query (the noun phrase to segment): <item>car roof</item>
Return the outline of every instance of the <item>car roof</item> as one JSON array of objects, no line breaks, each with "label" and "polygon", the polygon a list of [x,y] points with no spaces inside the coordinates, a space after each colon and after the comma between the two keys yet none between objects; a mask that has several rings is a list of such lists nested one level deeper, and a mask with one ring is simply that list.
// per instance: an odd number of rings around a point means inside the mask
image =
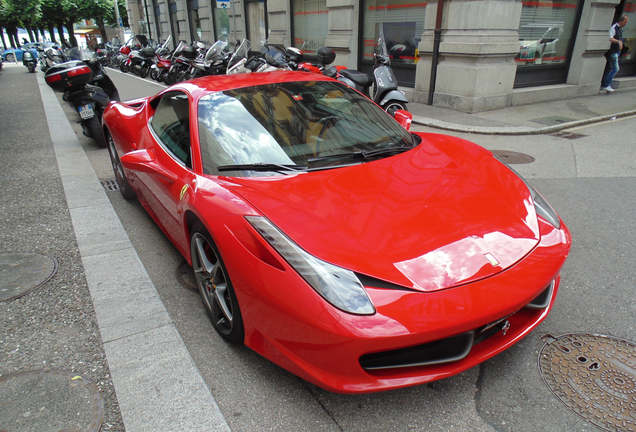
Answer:
[{"label": "car roof", "polygon": [[273,72],[243,73],[224,75],[213,75],[200,78],[178,85],[169,88],[167,91],[176,90],[179,88],[183,88],[192,94],[195,99],[197,99],[204,95],[220,91],[284,82],[325,81],[336,81],[331,78],[318,74],[306,72],[290,71],[275,71]]}]

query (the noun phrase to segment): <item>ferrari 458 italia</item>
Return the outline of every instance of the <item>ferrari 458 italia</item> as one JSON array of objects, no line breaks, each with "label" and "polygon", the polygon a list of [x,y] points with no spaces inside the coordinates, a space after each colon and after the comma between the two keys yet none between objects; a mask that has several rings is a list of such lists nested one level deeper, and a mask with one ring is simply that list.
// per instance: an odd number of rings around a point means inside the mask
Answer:
[{"label": "ferrari 458 italia", "polygon": [[104,113],[104,131],[122,196],[138,200],[193,267],[203,303],[218,334],[232,343],[242,343],[301,378],[336,393],[358,393],[400,388],[452,376],[496,355],[525,337],[547,316],[555,301],[563,265],[570,249],[571,235],[557,214],[534,188],[486,149],[461,139],[443,135],[409,132],[411,114],[400,110],[393,119],[363,95],[330,78],[300,71],[207,77],[175,85],[154,96],[122,103],[111,103]]}]

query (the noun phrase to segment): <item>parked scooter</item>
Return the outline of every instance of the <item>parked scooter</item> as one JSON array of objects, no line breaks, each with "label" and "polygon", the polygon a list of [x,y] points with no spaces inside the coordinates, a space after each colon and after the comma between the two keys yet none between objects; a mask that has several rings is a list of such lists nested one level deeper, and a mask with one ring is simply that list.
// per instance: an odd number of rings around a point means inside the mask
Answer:
[{"label": "parked scooter", "polygon": [[27,68],[30,73],[34,73],[36,69],[38,55],[37,57],[37,52],[32,52],[32,50],[25,50],[23,53],[23,65],[27,67]]},{"label": "parked scooter", "polygon": [[44,49],[37,47],[40,68],[42,72],[46,72],[49,68],[57,64],[62,63],[69,60],[57,45],[53,45]]},{"label": "parked scooter", "polygon": [[[390,60],[384,39],[380,38],[378,42],[381,50],[380,53],[374,53],[374,58],[375,64],[373,74],[373,79],[363,72],[347,69],[341,69],[339,70],[335,67],[330,67],[324,71],[324,75],[332,77],[342,82],[359,91],[371,99],[388,113],[393,116],[397,110],[407,110],[405,105],[409,102],[404,93],[398,90],[397,80],[390,66]],[[370,89],[373,84],[374,89],[372,97]]]},{"label": "parked scooter", "polygon": [[75,48],[66,53],[69,57],[77,59],[55,65],[49,69],[45,75],[45,81],[54,90],[64,92],[63,99],[78,112],[81,118],[81,123],[84,135],[94,139],[101,148],[107,146],[102,129],[102,115],[105,108],[111,100],[120,101],[117,89],[104,70],[98,60],[94,58],[83,62],[79,50]]}]

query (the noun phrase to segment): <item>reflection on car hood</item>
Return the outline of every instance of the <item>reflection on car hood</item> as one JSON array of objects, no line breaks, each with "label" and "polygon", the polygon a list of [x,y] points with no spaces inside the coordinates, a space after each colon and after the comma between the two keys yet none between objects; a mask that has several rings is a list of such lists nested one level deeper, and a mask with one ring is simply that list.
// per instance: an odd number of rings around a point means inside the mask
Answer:
[{"label": "reflection on car hood", "polygon": [[349,167],[295,175],[260,178],[233,178],[234,189],[308,252],[333,264],[383,280],[424,291],[438,290],[490,276],[503,270],[521,259],[537,245],[539,238],[538,224],[528,189],[520,179],[482,148],[463,140],[441,135],[425,135],[424,141],[415,149],[393,157]]}]

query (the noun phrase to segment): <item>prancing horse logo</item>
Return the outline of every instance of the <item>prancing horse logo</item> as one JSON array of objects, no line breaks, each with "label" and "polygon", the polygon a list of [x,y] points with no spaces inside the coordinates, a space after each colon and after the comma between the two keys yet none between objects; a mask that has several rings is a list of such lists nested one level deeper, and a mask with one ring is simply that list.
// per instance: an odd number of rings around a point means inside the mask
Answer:
[{"label": "prancing horse logo", "polygon": [[509,330],[511,326],[509,321],[507,320],[506,320],[502,328],[502,331],[503,335],[506,335],[507,331]]}]

